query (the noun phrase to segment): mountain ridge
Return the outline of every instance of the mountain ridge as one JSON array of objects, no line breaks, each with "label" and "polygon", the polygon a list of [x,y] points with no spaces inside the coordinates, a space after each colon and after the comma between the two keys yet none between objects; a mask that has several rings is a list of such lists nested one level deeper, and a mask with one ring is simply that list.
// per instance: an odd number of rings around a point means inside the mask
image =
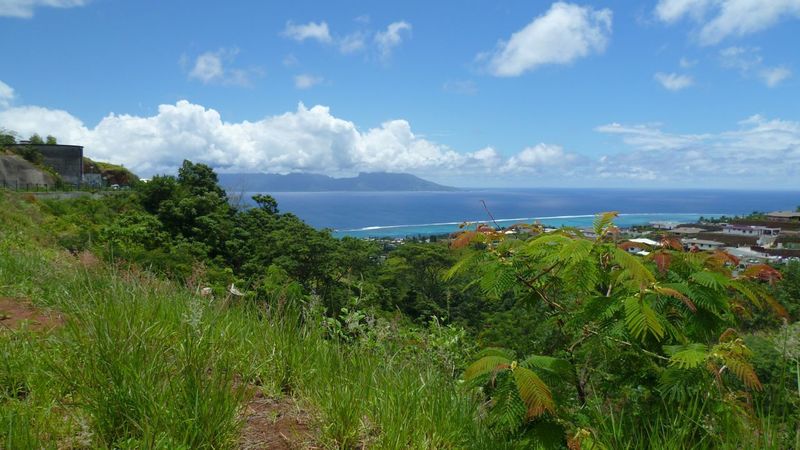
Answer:
[{"label": "mountain ridge", "polygon": [[310,173],[271,174],[263,173],[224,173],[218,174],[219,182],[228,191],[264,192],[306,192],[351,191],[363,192],[374,191],[456,191],[458,188],[438,184],[407,173],[373,172],[362,172],[354,177],[335,178],[326,175]]}]

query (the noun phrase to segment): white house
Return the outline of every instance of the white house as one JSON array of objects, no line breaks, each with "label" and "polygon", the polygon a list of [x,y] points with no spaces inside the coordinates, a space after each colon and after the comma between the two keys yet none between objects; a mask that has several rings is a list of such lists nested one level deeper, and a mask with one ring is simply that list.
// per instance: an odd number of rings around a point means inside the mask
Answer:
[{"label": "white house", "polygon": [[710,240],[691,238],[693,239],[682,239],[681,241],[684,246],[691,250],[695,248],[699,250],[713,250],[722,248],[725,244],[724,243]]},{"label": "white house", "polygon": [[776,236],[780,234],[781,228],[761,226],[729,224],[722,229],[723,234],[757,237],[768,236]]}]

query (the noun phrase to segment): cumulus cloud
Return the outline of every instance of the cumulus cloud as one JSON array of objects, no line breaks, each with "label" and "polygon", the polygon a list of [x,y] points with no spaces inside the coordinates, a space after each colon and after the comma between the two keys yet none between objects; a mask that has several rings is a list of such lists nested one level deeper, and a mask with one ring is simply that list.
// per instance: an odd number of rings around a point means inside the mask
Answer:
[{"label": "cumulus cloud", "polygon": [[324,81],[322,77],[315,76],[310,74],[300,74],[294,77],[295,87],[299,89],[308,89]]},{"label": "cumulus cloud", "polygon": [[758,47],[734,47],[736,46],[723,49],[719,52],[721,65],[725,68],[738,70],[743,77],[755,77],[759,79],[769,87],[775,87],[792,75],[791,70],[783,66],[765,66]]},{"label": "cumulus cloud", "polygon": [[408,35],[412,28],[411,24],[405,21],[398,21],[392,23],[387,26],[386,30],[376,33],[374,40],[378,48],[378,50],[382,59],[386,59],[391,55],[392,51],[402,43],[404,35]]},{"label": "cumulus cloud", "polygon": [[688,18],[697,24],[699,28],[697,31],[699,42],[704,45],[714,45],[731,36],[742,36],[760,31],[772,26],[785,17],[800,18],[800,0],[659,0],[655,10],[656,17],[667,23],[674,23],[684,18]]},{"label": "cumulus cloud", "polygon": [[222,49],[215,51],[211,51],[200,54],[195,60],[194,64],[188,74],[189,78],[198,80],[206,84],[211,84],[215,83],[227,85],[250,86],[252,83],[252,76],[261,72],[256,69],[245,69],[225,67],[229,64],[232,63],[240,50],[235,49]]},{"label": "cumulus cloud", "polygon": [[332,39],[327,23],[323,21],[318,23],[314,22],[310,22],[306,24],[296,24],[291,21],[288,21],[282,34],[287,37],[300,42],[307,40],[307,39],[316,40],[323,43],[330,43]]},{"label": "cumulus cloud", "polygon": [[12,87],[0,80],[0,108],[5,108],[9,106],[14,99],[15,95],[14,89]]},{"label": "cumulus cloud", "polygon": [[537,17],[522,29],[514,33],[508,41],[501,42],[492,53],[479,55],[480,60],[488,59],[488,69],[494,76],[518,76],[546,64],[567,64],[594,53],[602,53],[607,47],[612,27],[612,11],[608,9],[597,10],[589,6],[582,6],[558,1],[552,5],[548,11]]},{"label": "cumulus cloud", "polygon": [[[146,117],[123,114],[109,114],[94,126],[88,126],[67,112],[32,106],[17,107],[0,111],[0,124],[23,135],[35,133],[56,135],[61,142],[83,144],[88,157],[121,163],[143,176],[174,171],[184,159],[207,163],[223,171],[274,172],[310,171],[339,175],[365,171],[413,172],[421,175],[491,173],[507,166],[506,161],[494,148],[488,147],[472,152],[460,152],[417,135],[406,120],[389,120],[374,128],[361,130],[353,122],[335,117],[326,106],[307,107],[300,104],[297,110],[255,121],[225,122],[217,111],[183,100],[174,104],[160,105],[157,114]],[[537,171],[546,160],[527,151],[516,158],[524,165],[520,170]]]},{"label": "cumulus cloud", "polygon": [[0,16],[23,18],[29,18],[33,17],[35,9],[39,7],[71,8],[85,5],[88,0],[0,0]]},{"label": "cumulus cloud", "polygon": [[677,186],[717,181],[727,185],[757,184],[763,186],[764,180],[771,180],[772,187],[789,187],[800,175],[800,122],[772,119],[756,115],[741,121],[735,129],[718,133],[690,134],[670,133],[663,131],[658,124],[628,126],[619,124],[610,124],[596,128],[599,132],[618,136],[630,150],[601,158],[596,168],[597,175],[601,177],[626,177],[643,180],[671,181]]},{"label": "cumulus cloud", "polygon": [[689,87],[693,85],[694,81],[692,77],[688,75],[683,75],[675,73],[663,73],[659,72],[654,75],[655,80],[657,81],[665,88],[672,91],[678,91]]}]

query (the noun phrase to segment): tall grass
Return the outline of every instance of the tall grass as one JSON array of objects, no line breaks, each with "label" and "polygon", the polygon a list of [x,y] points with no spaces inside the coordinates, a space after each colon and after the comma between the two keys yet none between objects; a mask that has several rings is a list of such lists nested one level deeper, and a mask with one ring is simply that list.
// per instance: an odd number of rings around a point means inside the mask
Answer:
[{"label": "tall grass", "polygon": [[476,401],[459,390],[453,381],[420,351],[414,358],[392,345],[362,347],[326,337],[319,317],[306,315],[297,310],[269,311],[258,305],[223,306],[217,301],[198,298],[183,288],[133,270],[97,265],[88,268],[67,253],[45,246],[22,228],[0,235],[0,295],[28,299],[39,306],[61,310],[66,318],[64,325],[50,332],[0,331],[0,448],[94,447],[115,448],[232,448],[238,444],[243,409],[256,388],[273,397],[293,396],[313,419],[314,438],[328,448],[492,448],[503,443],[486,441],[481,423],[475,420]]}]

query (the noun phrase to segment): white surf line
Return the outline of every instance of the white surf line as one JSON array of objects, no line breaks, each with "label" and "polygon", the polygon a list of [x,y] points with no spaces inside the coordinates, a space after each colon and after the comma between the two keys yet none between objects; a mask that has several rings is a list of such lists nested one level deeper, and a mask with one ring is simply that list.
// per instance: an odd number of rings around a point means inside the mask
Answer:
[{"label": "white surf line", "polygon": [[[385,229],[410,228],[457,225],[465,223],[483,223],[487,220],[467,220],[469,221],[447,222],[443,222],[420,224],[387,225],[371,226],[349,229],[334,229],[333,232],[347,232],[370,231]],[[589,218],[596,217],[598,214],[583,214],[579,215],[569,215],[549,216],[529,217],[502,219],[497,219],[496,222],[515,222],[537,220],[572,219],[575,218]],[[645,216],[649,217],[666,216],[707,216],[711,217],[716,216],[727,216],[731,214],[713,213],[621,213],[617,216]]]}]

